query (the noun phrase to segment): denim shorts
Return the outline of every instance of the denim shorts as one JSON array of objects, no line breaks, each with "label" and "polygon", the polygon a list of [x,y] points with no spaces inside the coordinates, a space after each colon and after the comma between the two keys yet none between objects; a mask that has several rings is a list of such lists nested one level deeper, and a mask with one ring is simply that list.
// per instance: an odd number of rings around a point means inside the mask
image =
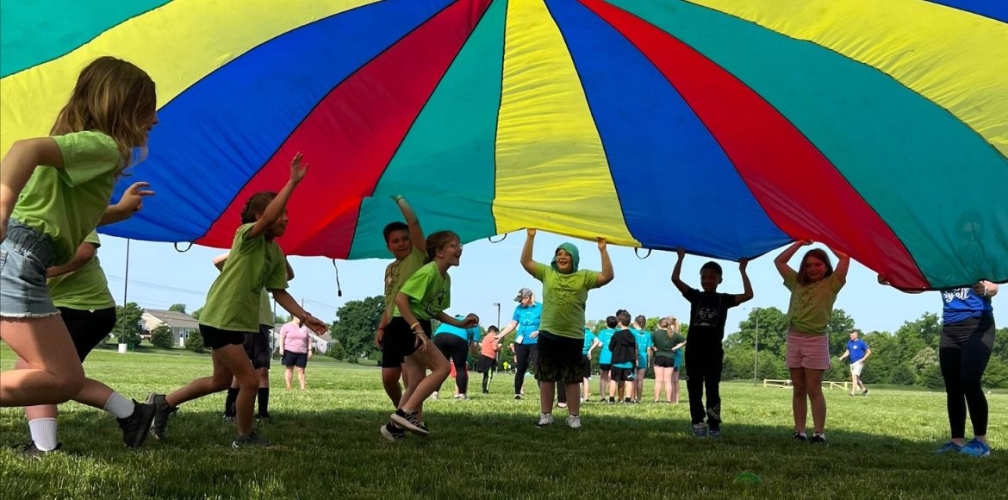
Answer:
[{"label": "denim shorts", "polygon": [[46,271],[52,264],[54,250],[51,239],[37,230],[10,219],[6,237],[0,245],[0,316],[11,318],[43,317],[57,315],[59,311],[52,302],[46,279]]}]

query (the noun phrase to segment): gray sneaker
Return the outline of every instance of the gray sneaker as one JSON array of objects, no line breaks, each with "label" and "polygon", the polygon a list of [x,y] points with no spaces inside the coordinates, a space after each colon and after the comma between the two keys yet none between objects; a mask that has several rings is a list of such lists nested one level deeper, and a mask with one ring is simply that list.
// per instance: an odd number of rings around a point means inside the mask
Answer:
[{"label": "gray sneaker", "polygon": [[152,393],[147,400],[147,404],[154,406],[154,416],[150,427],[155,439],[162,441],[166,438],[166,428],[170,417],[179,409],[168,404],[166,400],[165,395]]},{"label": "gray sneaker", "polygon": [[706,424],[702,423],[692,425],[692,431],[695,437],[700,438],[706,438],[708,434]]},{"label": "gray sneaker", "polygon": [[140,447],[144,442],[151,428],[155,416],[156,408],[154,404],[149,404],[139,403],[134,400],[134,411],[130,416],[120,419],[116,419],[122,431],[124,443],[127,447],[135,449]]},{"label": "gray sneaker", "polygon": [[429,432],[419,419],[416,412],[407,413],[400,409],[391,415],[391,421],[408,431],[425,437]]},{"label": "gray sneaker", "polygon": [[232,443],[232,448],[253,447],[271,447],[271,443],[267,440],[260,437],[253,431],[249,435],[243,436],[238,436]]},{"label": "gray sneaker", "polygon": [[42,459],[45,455],[59,451],[62,447],[62,443],[58,443],[56,447],[52,450],[46,451],[39,450],[33,442],[14,445],[14,449],[20,453],[26,458],[35,459]]}]

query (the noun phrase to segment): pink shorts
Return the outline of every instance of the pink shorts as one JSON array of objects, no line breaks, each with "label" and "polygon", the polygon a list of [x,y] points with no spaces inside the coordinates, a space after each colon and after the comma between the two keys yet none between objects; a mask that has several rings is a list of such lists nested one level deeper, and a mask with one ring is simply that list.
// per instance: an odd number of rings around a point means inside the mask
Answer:
[{"label": "pink shorts", "polygon": [[788,331],[786,339],[786,365],[789,369],[796,368],[803,368],[819,370],[827,370],[831,367],[827,334],[811,335],[800,332],[792,328]]}]

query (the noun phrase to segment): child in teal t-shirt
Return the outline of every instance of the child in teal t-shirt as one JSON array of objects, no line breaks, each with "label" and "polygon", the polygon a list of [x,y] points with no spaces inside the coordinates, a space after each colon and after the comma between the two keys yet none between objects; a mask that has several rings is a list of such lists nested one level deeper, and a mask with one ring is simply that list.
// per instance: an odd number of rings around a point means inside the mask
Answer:
[{"label": "child in teal t-shirt", "polygon": [[634,401],[640,403],[647,369],[650,364],[650,350],[653,346],[653,343],[650,332],[646,330],[646,317],[642,315],[638,315],[635,319],[635,321],[631,328],[636,340],[638,349],[637,372],[635,377],[633,395]]}]

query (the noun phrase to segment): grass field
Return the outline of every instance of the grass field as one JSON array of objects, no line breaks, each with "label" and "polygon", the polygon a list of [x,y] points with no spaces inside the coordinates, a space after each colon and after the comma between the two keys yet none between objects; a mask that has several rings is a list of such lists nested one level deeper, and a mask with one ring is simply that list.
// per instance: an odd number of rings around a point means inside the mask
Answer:
[{"label": "grass field", "polygon": [[[512,400],[510,378],[498,375],[488,396],[479,394],[478,378],[473,378],[471,401],[439,400],[427,404],[425,420],[432,431],[430,438],[409,437],[404,443],[387,443],[377,432],[392,410],[380,386],[378,370],[316,357],[308,366],[308,391],[284,392],[281,369],[274,364],[270,410],[275,420],[260,431],[275,444],[271,449],[230,449],[234,428],[220,419],[223,393],[185,404],[171,422],[169,442],[148,441],[139,453],[123,448],[116,422],[105,413],[73,403],[63,406],[59,429],[64,452],[30,462],[7,448],[26,439],[26,426],[19,410],[0,410],[0,484],[3,498],[383,498],[617,498],[1008,498],[1008,418],[1008,395],[991,394],[990,440],[995,452],[987,459],[930,454],[948,436],[943,393],[873,388],[870,397],[851,397],[839,389],[829,392],[828,448],[791,443],[790,389],[753,387],[751,382],[723,384],[724,438],[715,442],[691,437],[687,404],[587,405],[582,409],[583,428],[577,432],[562,424],[537,430],[537,392],[530,378],[525,401]],[[90,376],[105,381],[129,397],[143,398],[153,390],[164,392],[210,371],[208,356],[176,352],[118,354],[98,350],[84,366]],[[744,471],[760,477],[759,484],[734,481]],[[0,356],[4,369],[12,366],[12,352],[2,346]]]}]

